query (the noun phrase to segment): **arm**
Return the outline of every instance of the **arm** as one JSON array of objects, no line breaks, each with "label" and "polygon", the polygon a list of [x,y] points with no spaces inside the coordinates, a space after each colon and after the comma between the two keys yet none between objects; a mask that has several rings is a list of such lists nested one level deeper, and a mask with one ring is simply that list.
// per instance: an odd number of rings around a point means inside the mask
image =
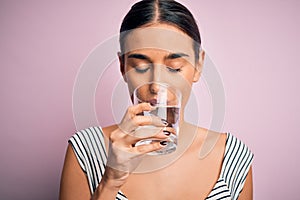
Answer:
[{"label": "arm", "polygon": [[253,189],[252,172],[252,166],[250,166],[249,172],[248,172],[244,186],[242,192],[241,191],[239,198],[237,199],[242,200],[252,200],[253,198]]},{"label": "arm", "polygon": [[86,176],[82,170],[78,162],[70,144],[69,143],[67,150],[61,178],[59,199],[61,200],[76,199],[89,199],[91,194],[90,193]]},{"label": "arm", "polygon": [[[139,116],[137,114],[145,110],[150,110],[154,108],[148,103],[143,103],[129,107],[120,125],[114,130],[107,134],[109,140],[109,144],[107,160],[105,171],[98,186],[94,192],[92,198],[89,188],[89,184],[86,175],[82,170],[79,164],[72,148],[70,145],[68,147],[62,174],[60,190],[60,200],[86,199],[99,200],[105,199],[106,200],[115,199],[119,190],[126,181],[129,175],[138,165],[145,154],[162,148],[164,146],[158,141],[167,139],[169,137],[163,133],[163,129],[166,125],[162,120],[157,120],[153,117]],[[161,127],[161,131],[154,136],[150,136],[142,138],[134,136],[134,132],[137,127],[142,125],[153,125]],[[151,138],[155,138],[158,142],[136,146],[134,145],[142,139],[148,139]]]},{"label": "arm", "polygon": [[[88,184],[87,178],[85,174],[82,170],[78,162],[71,146],[68,145],[64,164],[61,178],[60,189],[59,200],[69,200],[80,199],[84,200],[91,199],[91,195]],[[92,199],[99,200],[103,199],[107,200],[111,199],[114,200],[119,188],[113,186],[113,182],[108,181],[103,177]]]}]

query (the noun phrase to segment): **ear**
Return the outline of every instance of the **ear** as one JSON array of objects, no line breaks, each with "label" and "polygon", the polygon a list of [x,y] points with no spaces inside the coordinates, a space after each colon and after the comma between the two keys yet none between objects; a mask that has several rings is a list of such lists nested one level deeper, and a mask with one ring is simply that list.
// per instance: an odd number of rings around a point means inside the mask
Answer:
[{"label": "ear", "polygon": [[123,77],[123,79],[126,83],[127,81],[127,79],[125,73],[125,67],[124,54],[123,54],[120,52],[118,52],[119,63],[120,67],[120,71]]},{"label": "ear", "polygon": [[193,81],[194,82],[200,81],[198,80],[200,79],[203,67],[205,55],[205,51],[201,49],[200,48],[199,56],[199,60],[196,62],[195,67],[195,71]]}]

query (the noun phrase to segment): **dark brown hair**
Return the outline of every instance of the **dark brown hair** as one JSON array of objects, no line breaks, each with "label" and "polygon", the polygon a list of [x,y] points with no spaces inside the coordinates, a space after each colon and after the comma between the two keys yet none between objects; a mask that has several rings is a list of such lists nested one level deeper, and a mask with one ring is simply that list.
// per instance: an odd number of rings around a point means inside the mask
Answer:
[{"label": "dark brown hair", "polygon": [[124,18],[120,30],[120,44],[121,52],[125,53],[124,52],[124,41],[127,34],[133,29],[141,27],[144,25],[155,22],[160,23],[164,23],[172,25],[178,28],[191,37],[194,41],[193,47],[194,47],[195,56],[196,62],[199,58],[199,53],[201,42],[200,33],[196,22],[192,14],[186,7],[179,3],[173,0],[142,0],[133,5],[130,10]]}]

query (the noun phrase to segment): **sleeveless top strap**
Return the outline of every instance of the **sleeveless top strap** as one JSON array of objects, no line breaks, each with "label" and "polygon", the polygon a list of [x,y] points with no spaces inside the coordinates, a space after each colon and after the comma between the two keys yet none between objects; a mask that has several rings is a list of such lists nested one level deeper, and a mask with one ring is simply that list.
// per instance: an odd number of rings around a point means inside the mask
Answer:
[{"label": "sleeveless top strap", "polygon": [[253,160],[253,154],[247,146],[240,140],[235,137],[229,133],[227,133],[225,152],[220,176],[226,183],[231,194],[233,199],[238,199],[238,197],[243,188],[246,178]]},{"label": "sleeveless top strap", "polygon": [[94,192],[104,173],[105,165],[107,158],[105,151],[104,143],[104,139],[102,131],[99,127],[91,127],[86,129],[78,131],[69,139],[69,143],[70,143],[73,149],[81,167],[84,172],[86,173],[90,187],[91,192]]},{"label": "sleeveless top strap", "polygon": [[[93,194],[100,182],[105,170],[105,166],[107,161],[107,156],[105,147],[103,131],[100,127],[89,127],[89,128],[81,130],[75,133],[69,140],[69,142],[72,147],[74,151],[80,166],[86,175],[89,183],[91,194]],[[127,198],[119,191],[115,199],[120,200],[127,200]]]}]

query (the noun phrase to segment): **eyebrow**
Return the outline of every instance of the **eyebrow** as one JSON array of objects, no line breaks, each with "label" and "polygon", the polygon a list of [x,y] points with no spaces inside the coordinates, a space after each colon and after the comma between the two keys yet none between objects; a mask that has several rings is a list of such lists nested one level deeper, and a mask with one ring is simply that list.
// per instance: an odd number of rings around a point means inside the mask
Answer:
[{"label": "eyebrow", "polygon": [[189,57],[189,55],[184,53],[173,53],[169,54],[166,58],[167,59],[174,59],[184,57]]},{"label": "eyebrow", "polygon": [[127,59],[128,58],[133,58],[137,59],[146,60],[149,62],[151,62],[151,61],[150,57],[147,56],[143,54],[139,54],[136,53],[128,55]]},{"label": "eyebrow", "polygon": [[[145,61],[151,62],[151,58],[143,54],[133,53],[134,54],[129,54],[127,58],[133,58],[143,60],[147,60]],[[168,57],[167,55],[165,59],[175,59],[183,57],[189,57],[189,55],[184,53],[172,53],[168,55]]]}]

